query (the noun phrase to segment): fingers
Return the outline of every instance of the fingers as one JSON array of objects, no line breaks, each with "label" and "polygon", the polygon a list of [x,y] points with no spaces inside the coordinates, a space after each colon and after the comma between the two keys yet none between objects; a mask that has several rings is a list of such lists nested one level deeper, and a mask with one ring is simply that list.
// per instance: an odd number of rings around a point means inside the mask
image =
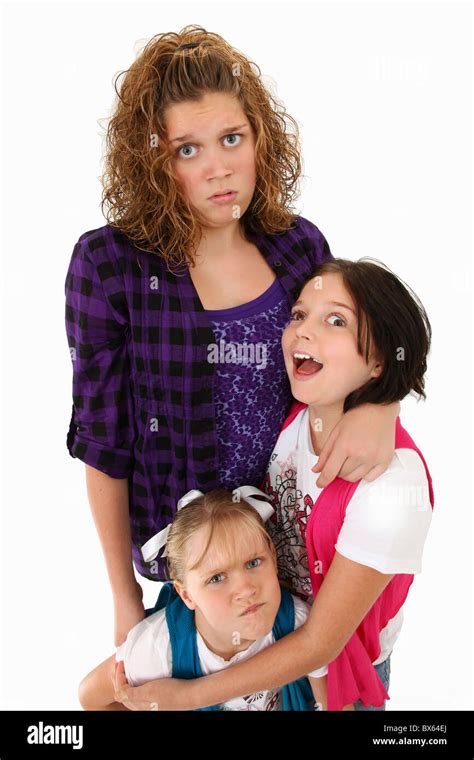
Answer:
[{"label": "fingers", "polygon": [[126,679],[124,668],[124,661],[118,661],[115,663],[114,676],[114,684],[115,700],[120,702],[124,702],[127,698],[126,687],[128,683]]},{"label": "fingers", "polygon": [[337,476],[349,482],[356,482],[363,479],[368,482],[372,482],[382,474],[388,466],[384,464],[379,464],[373,467],[369,466],[365,463],[361,464],[360,461],[354,458],[348,457],[345,461]]},{"label": "fingers", "polygon": [[364,464],[360,464],[356,461],[354,459],[348,458],[345,463],[339,475],[343,479],[350,482],[355,482],[361,480],[370,469]]},{"label": "fingers", "polygon": [[313,472],[320,472],[326,465],[329,458],[333,451],[335,443],[337,439],[339,431],[338,425],[336,425],[329,436],[323,447],[319,456],[317,465],[313,468]]},{"label": "fingers", "polygon": [[372,467],[367,473],[363,474],[360,478],[370,482],[374,481],[377,478],[386,470],[388,465],[383,464],[379,464],[379,465]]},{"label": "fingers", "polygon": [[346,454],[340,451],[334,450],[328,458],[316,483],[318,488],[324,488],[336,478],[340,472],[346,460]]}]

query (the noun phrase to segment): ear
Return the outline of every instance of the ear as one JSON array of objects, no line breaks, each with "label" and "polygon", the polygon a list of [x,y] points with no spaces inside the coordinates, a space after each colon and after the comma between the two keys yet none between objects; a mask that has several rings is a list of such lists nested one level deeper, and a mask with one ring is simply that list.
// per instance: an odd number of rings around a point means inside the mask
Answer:
[{"label": "ear", "polygon": [[383,368],[383,363],[381,362],[376,362],[371,372],[371,378],[378,378],[382,374]]},{"label": "ear", "polygon": [[196,610],[196,605],[191,598],[181,582],[177,581],[174,581],[174,587],[176,591],[182,600],[190,610]]}]

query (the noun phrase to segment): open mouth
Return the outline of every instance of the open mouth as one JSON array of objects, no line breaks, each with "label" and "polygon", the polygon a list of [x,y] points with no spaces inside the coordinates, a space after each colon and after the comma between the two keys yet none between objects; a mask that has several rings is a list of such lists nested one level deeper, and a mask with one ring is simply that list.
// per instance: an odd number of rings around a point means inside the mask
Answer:
[{"label": "open mouth", "polygon": [[306,376],[310,376],[319,372],[324,365],[314,357],[308,354],[300,353],[293,353],[293,362],[295,373]]}]

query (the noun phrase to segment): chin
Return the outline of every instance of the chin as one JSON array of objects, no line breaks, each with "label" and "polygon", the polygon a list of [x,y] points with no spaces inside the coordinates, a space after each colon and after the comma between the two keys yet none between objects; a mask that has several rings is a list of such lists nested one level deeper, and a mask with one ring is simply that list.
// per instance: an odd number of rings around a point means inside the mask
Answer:
[{"label": "chin", "polygon": [[299,384],[290,383],[291,387],[292,394],[295,399],[300,402],[308,405],[313,404],[318,402],[318,400],[315,396],[314,392],[311,392],[311,389],[307,387],[308,383],[297,383]]},{"label": "chin", "polygon": [[272,631],[274,620],[272,621],[261,621],[252,625],[246,626],[245,630],[241,630],[241,634],[245,639],[252,640],[258,639],[264,637]]}]

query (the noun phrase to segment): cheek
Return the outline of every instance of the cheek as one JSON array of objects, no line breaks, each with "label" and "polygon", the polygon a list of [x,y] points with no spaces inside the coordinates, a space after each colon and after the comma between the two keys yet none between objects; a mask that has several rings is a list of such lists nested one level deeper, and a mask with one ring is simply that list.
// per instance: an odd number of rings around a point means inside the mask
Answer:
[{"label": "cheek", "polygon": [[294,326],[295,323],[292,320],[285,328],[282,333],[281,344],[283,351],[287,351],[293,338]]},{"label": "cheek", "polygon": [[249,147],[244,151],[242,152],[238,159],[239,169],[242,171],[253,181],[255,180],[256,172],[255,160],[253,148]]},{"label": "cheek", "polygon": [[352,336],[347,333],[345,334],[340,334],[335,336],[331,336],[327,343],[326,352],[327,350],[327,356],[339,364],[343,363],[350,366],[352,368],[358,366],[360,359]]},{"label": "cheek", "polygon": [[192,172],[192,167],[183,166],[181,162],[180,164],[176,165],[174,169],[174,173],[178,184],[181,190],[187,198],[192,198],[192,190],[195,185]]}]

